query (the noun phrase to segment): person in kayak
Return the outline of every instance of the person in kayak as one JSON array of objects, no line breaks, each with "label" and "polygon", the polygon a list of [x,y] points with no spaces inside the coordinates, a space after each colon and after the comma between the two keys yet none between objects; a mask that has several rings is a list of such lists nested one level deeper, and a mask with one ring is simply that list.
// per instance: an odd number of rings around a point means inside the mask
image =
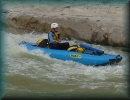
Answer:
[{"label": "person in kayak", "polygon": [[58,24],[56,23],[52,23],[51,26],[51,30],[48,34],[49,48],[53,49],[66,50],[70,47],[70,46],[68,42],[60,43],[61,42],[60,38],[60,34],[58,32]]}]

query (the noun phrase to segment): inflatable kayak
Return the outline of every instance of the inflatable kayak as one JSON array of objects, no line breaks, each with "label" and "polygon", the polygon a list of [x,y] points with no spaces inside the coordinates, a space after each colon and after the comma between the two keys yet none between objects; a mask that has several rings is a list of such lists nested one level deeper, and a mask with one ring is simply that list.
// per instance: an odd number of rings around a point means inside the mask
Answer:
[{"label": "inflatable kayak", "polygon": [[122,56],[118,55],[104,53],[104,51],[94,48],[85,44],[80,44],[79,46],[84,48],[86,49],[84,53],[76,52],[75,51],[63,50],[52,49],[39,47],[36,46],[36,43],[22,41],[22,42],[19,43],[19,45],[23,45],[29,50],[34,50],[39,49],[43,51],[43,53],[45,53],[49,54],[50,57],[62,60],[70,60],[72,61],[81,63],[85,65],[99,66],[100,65],[112,64],[120,62],[122,60]]}]

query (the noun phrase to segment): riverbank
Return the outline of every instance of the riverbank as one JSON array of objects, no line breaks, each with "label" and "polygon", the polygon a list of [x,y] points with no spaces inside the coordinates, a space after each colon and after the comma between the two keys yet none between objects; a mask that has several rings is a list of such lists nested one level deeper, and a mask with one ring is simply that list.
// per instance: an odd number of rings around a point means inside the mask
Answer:
[{"label": "riverbank", "polygon": [[15,34],[19,34],[28,33],[33,31],[36,34],[47,33],[50,29],[50,24],[53,22],[57,22],[59,25],[59,32],[60,32],[62,36],[71,37],[75,38],[79,40],[82,40],[88,43],[92,43],[104,45],[127,47],[128,43],[128,40],[126,40],[127,37],[125,33],[125,20],[126,22],[125,15],[125,6],[111,6],[107,5],[109,6],[91,6],[85,7],[79,6],[75,7],[67,6],[55,7],[57,6],[52,7],[44,6],[7,6],[6,8],[8,13],[7,16],[8,28],[8,32],[14,33]]}]

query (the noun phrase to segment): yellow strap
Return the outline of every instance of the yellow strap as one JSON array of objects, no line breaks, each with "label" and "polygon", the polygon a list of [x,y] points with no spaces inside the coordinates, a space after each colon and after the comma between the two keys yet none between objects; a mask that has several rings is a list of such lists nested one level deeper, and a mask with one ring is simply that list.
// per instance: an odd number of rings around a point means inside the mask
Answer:
[{"label": "yellow strap", "polygon": [[72,46],[74,47],[69,47],[67,50],[69,51],[77,48],[77,46]]}]

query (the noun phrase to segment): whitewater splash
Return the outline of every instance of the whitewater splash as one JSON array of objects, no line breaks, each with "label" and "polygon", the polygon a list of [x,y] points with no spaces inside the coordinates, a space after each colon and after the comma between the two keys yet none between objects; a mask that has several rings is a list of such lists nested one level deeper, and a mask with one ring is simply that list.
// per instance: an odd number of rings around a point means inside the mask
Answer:
[{"label": "whitewater splash", "polygon": [[[129,53],[122,51],[116,49],[108,46],[92,45],[97,48],[101,49],[108,53],[116,54],[120,54],[123,58],[121,62],[117,64],[113,65],[101,66],[97,67],[82,65],[82,64],[70,61],[64,61],[58,60],[54,58],[50,58],[48,54],[43,54],[41,50],[28,51],[25,47],[21,47],[17,44],[22,41],[35,42],[41,38],[47,38],[47,34],[38,35],[31,33],[21,34],[23,35],[17,34],[13,34],[4,32],[7,38],[4,40],[5,46],[4,50],[2,47],[4,59],[3,59],[6,63],[4,67],[5,69],[4,75],[7,76],[7,83],[2,83],[7,91],[6,96],[10,98],[16,96],[27,96],[29,97],[37,95],[38,96],[58,96],[56,97],[65,96],[69,97],[73,96],[75,97],[81,95],[88,97],[92,97],[93,94],[95,98],[98,97],[107,96],[112,97],[116,96],[121,97],[127,97],[127,92],[128,84],[127,80],[129,63],[128,58]],[[108,18],[102,21],[111,21],[108,19],[111,18],[116,18],[117,22],[119,22],[117,16],[119,18],[118,13],[122,16],[122,11],[123,9],[119,7],[111,8],[110,7],[115,0],[108,2],[108,0],[101,0],[96,3],[96,1],[92,4],[90,0],[82,2],[75,2],[75,0],[65,1],[67,0],[57,0],[57,5],[53,5],[54,3],[50,1],[42,0],[38,0],[34,2],[26,1],[20,1],[16,2],[5,0],[1,2],[5,7],[5,11],[8,12],[14,11],[13,15],[18,14],[19,9],[22,11],[19,13],[27,12],[32,12],[28,14],[32,14],[37,17],[42,15],[48,17],[55,16],[54,11],[58,11],[55,13],[60,17],[66,18],[71,16],[73,21],[74,20],[78,21],[77,17],[82,19],[87,17],[80,15],[81,13],[85,14],[86,9],[91,12],[89,18],[93,15],[92,19],[98,19],[93,16],[100,17],[108,15]],[[71,45],[72,44],[76,44],[84,42],[82,41],[75,40],[69,41]],[[107,5],[106,10],[98,8],[99,4]],[[120,2],[121,6],[124,6],[128,0],[119,1],[116,2]],[[95,7],[89,10],[89,4],[96,5]],[[109,11],[110,15],[115,15],[111,17],[106,13]],[[6,17],[2,16],[2,19],[6,19]],[[48,4],[54,6],[48,6]],[[32,6],[29,9],[28,6]],[[105,13],[99,13],[103,11]],[[48,15],[48,10],[50,12]],[[96,14],[99,15],[100,16],[96,16]]]},{"label": "whitewater splash", "polygon": [[[125,76],[129,75],[127,74],[128,60],[127,53],[107,46],[93,45],[94,47],[102,49],[108,53],[119,54],[123,56],[123,60],[119,63],[114,65],[101,66],[97,67],[82,65],[82,64],[71,61],[64,61],[58,60],[54,58],[50,58],[48,54],[43,54],[43,52],[39,50],[29,51],[25,47],[21,47],[17,44],[22,41],[36,42],[39,38],[47,38],[47,34],[36,35],[31,33],[27,34],[21,34],[23,35],[18,34],[14,34],[8,33],[7,36],[7,58],[7,68],[5,74],[6,75],[8,80],[9,80],[6,88],[9,92],[7,93],[7,97],[10,97],[11,95],[15,96],[16,91],[20,96],[27,96],[27,95],[23,93],[30,93],[29,97],[30,96],[32,96],[31,93],[37,94],[41,95],[52,94],[54,93],[58,95],[58,94],[71,96],[74,94],[79,94],[79,96],[81,92],[87,96],[87,93],[99,93],[99,96],[102,96],[102,92],[104,94],[110,95],[109,94],[114,96],[120,94],[121,97],[124,97],[126,93],[127,85],[126,77]],[[83,41],[73,40],[68,42],[70,42],[70,44],[77,44]]]}]

